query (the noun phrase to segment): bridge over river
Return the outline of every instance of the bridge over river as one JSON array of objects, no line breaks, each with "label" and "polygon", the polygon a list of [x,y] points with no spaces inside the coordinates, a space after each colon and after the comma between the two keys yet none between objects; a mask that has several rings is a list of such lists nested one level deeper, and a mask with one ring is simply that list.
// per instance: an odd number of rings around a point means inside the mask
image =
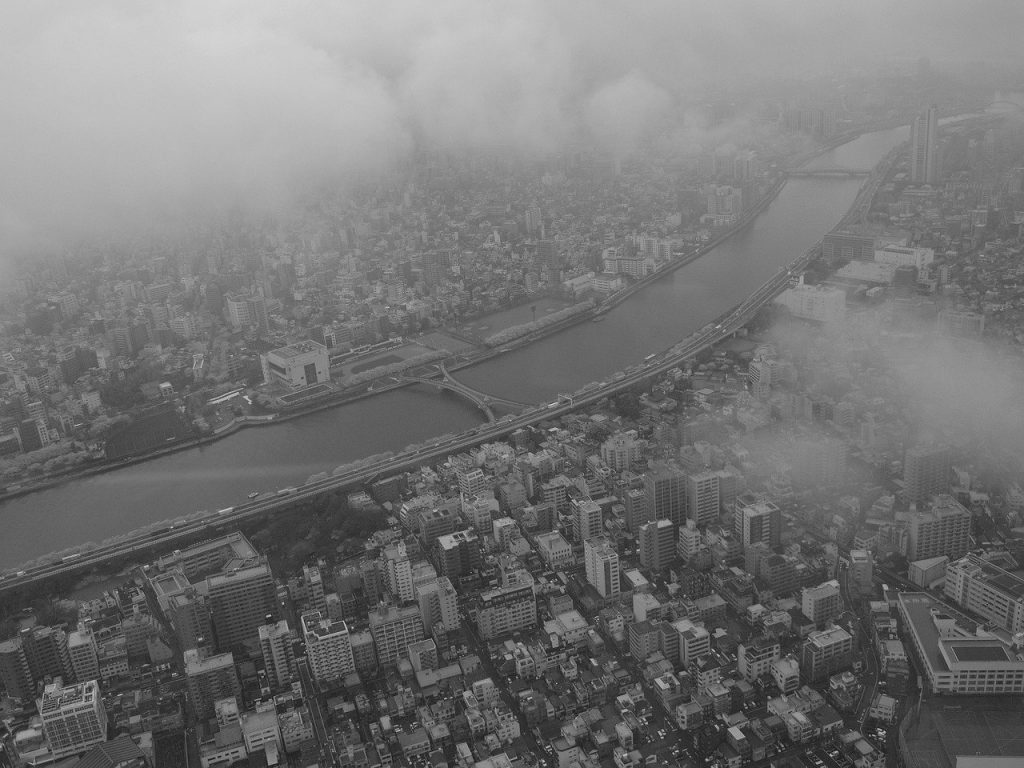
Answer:
[{"label": "bridge over river", "polygon": [[494,411],[494,407],[517,414],[528,408],[534,407],[536,403],[527,403],[495,396],[470,387],[456,379],[442,362],[430,368],[436,368],[438,372],[427,375],[417,375],[403,374],[397,379],[401,381],[414,382],[432,386],[455,393],[472,402],[484,412],[489,422],[495,422],[497,417]]}]

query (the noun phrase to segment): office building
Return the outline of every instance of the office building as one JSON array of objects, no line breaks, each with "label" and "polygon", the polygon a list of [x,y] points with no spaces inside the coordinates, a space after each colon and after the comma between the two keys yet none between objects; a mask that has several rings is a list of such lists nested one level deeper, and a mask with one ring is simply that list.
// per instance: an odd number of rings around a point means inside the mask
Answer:
[{"label": "office building", "polygon": [[873,577],[873,556],[869,550],[851,550],[849,559],[850,563],[848,575],[849,589],[852,594],[859,597],[865,597],[870,595],[874,592]]},{"label": "office building", "polygon": [[815,587],[804,587],[801,596],[801,612],[818,627],[822,627],[828,622],[840,615],[843,608],[838,580],[829,580]]},{"label": "office building", "polygon": [[800,665],[801,672],[807,682],[820,682],[830,676],[849,667],[853,658],[853,636],[843,628],[835,626],[823,631],[812,631],[803,644]]},{"label": "office building", "polygon": [[301,615],[301,626],[311,672],[319,682],[340,680],[355,672],[355,664],[348,625],[342,620],[332,621],[316,610]]},{"label": "office building", "polygon": [[875,239],[874,234],[864,231],[838,229],[830,232],[823,238],[822,251],[823,256],[828,262],[851,261],[874,261]]},{"label": "office building", "polygon": [[304,340],[260,355],[264,379],[266,383],[278,383],[294,388],[310,386],[317,383],[330,382],[330,362],[327,347],[313,340]]},{"label": "office building", "polygon": [[668,518],[648,523],[641,526],[638,534],[639,544],[639,557],[641,565],[652,570],[659,571],[668,567],[676,558],[676,527]]},{"label": "office building", "polygon": [[478,572],[482,564],[482,559],[480,541],[475,531],[468,529],[439,537],[435,548],[436,564],[438,573],[454,581],[461,577],[474,575]]},{"label": "office building", "polygon": [[911,182],[922,184],[934,184],[939,180],[940,174],[938,162],[938,109],[933,105],[915,118],[911,126],[911,145],[910,168]]},{"label": "office building", "polygon": [[258,628],[269,616],[277,613],[276,589],[269,565],[265,561],[253,565],[209,576],[204,581],[217,648],[221,651],[243,647],[253,655],[258,655]]},{"label": "office building", "polygon": [[213,716],[215,703],[220,699],[233,698],[237,700],[241,693],[241,687],[234,663],[234,656],[229,652],[209,656],[203,649],[191,649],[184,652],[184,662],[187,686],[197,715],[200,719],[207,719]]},{"label": "office building", "polygon": [[906,450],[904,460],[904,496],[907,502],[919,504],[928,500],[934,495],[947,493],[949,489],[951,466],[951,454],[949,448],[942,446],[917,446]]},{"label": "office building", "polygon": [[950,496],[942,495],[937,497],[930,511],[917,513],[909,520],[908,527],[907,559],[911,561],[916,561],[944,555],[954,560],[964,556],[970,548],[971,513]]},{"label": "office building", "polygon": [[669,519],[678,526],[683,524],[686,516],[686,475],[680,468],[661,462],[655,462],[644,476],[644,490],[648,512],[651,520]]},{"label": "office building", "polygon": [[781,658],[781,646],[779,640],[760,636],[739,644],[737,651],[738,671],[745,681],[752,682],[771,673],[773,663]]},{"label": "office building", "polygon": [[259,626],[258,631],[259,642],[265,671],[269,684],[276,689],[288,687],[296,673],[294,653],[293,648],[294,636],[286,620],[282,620],[275,623],[265,623]]},{"label": "office building", "polygon": [[975,554],[968,554],[963,558],[949,563],[945,570],[944,594],[960,607],[989,621],[1008,632],[1015,634],[1024,632],[1024,579]]},{"label": "office building", "polygon": [[534,629],[538,623],[536,600],[534,594],[534,587],[531,579],[529,583],[497,588],[485,592],[481,595],[477,615],[477,627],[480,639],[489,640],[516,632]]},{"label": "office building", "polygon": [[980,631],[976,623],[951,611],[926,593],[901,592],[897,596],[897,606],[913,650],[924,673],[924,686],[933,693],[968,695],[1019,695],[1024,693],[1024,661],[1005,643],[993,635]]},{"label": "office building", "polygon": [[39,710],[43,731],[52,754],[58,760],[85,752],[95,745],[107,740],[107,717],[97,682],[93,680],[66,687],[59,681],[47,685],[39,704]]},{"label": "office building", "polygon": [[449,578],[442,576],[415,585],[416,599],[419,605],[424,631],[429,634],[435,632],[435,629],[446,632],[456,631],[459,627],[460,621],[458,611],[458,596]]},{"label": "office building", "polygon": [[739,507],[734,514],[735,533],[744,550],[758,544],[764,544],[770,548],[778,546],[781,538],[781,509],[771,501],[763,500]]},{"label": "office building", "polygon": [[369,614],[370,631],[376,649],[378,664],[382,667],[395,664],[400,656],[402,656],[409,645],[424,639],[424,629],[418,606],[413,605],[401,607],[382,606]]},{"label": "office building", "polygon": [[0,642],[0,680],[9,697],[25,701],[31,700],[35,694],[35,683],[19,636]]},{"label": "office building", "polygon": [[83,681],[96,679],[100,677],[97,645],[94,634],[90,628],[80,624],[77,630],[68,633],[68,652],[75,681]]},{"label": "office building", "polygon": [[600,505],[589,499],[574,499],[571,504],[574,541],[578,544],[601,535],[603,531],[603,515]]},{"label": "office building", "polygon": [[585,569],[588,582],[593,586],[601,596],[606,598],[619,594],[620,590],[619,575],[619,557],[614,545],[611,541],[603,537],[586,540],[584,545],[585,555]]},{"label": "office building", "polygon": [[718,522],[720,511],[720,472],[707,471],[702,473],[687,474],[685,478],[686,500],[686,517],[693,520],[698,526],[702,526]]}]

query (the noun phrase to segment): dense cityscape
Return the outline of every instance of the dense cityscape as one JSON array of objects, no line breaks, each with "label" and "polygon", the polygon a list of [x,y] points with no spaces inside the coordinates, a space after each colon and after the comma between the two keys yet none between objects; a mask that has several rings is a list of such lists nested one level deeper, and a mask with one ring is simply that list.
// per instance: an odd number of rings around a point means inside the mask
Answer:
[{"label": "dense cityscape", "polygon": [[[72,248],[20,254],[0,288],[0,508],[137,467],[159,469],[168,457],[288,423],[307,430],[338,408],[361,408],[408,388],[469,405],[480,423],[372,457],[357,451],[330,472],[307,472],[278,488],[269,478],[231,506],[179,510],[165,521],[124,515],[119,529],[70,543],[37,509],[42,551],[11,524],[1,530],[21,559],[0,560],[0,767],[117,768],[401,768],[1001,768],[1024,760],[1024,346],[1024,108],[1017,74],[969,67],[954,77],[922,57],[869,74],[812,76],[722,89],[612,151],[595,137],[535,155],[425,145],[349,187],[307,194],[285,214],[238,209],[178,228],[79,239]],[[473,369],[589,323],[602,324],[660,280],[681,280],[754,225],[792,183],[851,184],[858,190],[807,252],[783,254],[766,282],[650,355],[543,403],[527,392],[483,391]],[[906,131],[865,168],[834,161],[843,146],[896,128]]]}]

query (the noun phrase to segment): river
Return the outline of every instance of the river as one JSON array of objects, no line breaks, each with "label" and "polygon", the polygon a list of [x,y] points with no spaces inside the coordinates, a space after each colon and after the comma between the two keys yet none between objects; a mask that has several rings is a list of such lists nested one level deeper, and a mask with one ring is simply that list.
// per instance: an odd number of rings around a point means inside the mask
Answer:
[{"label": "river", "polygon": [[[480,411],[454,396],[426,387],[411,387],[270,426],[246,429],[214,443],[112,471],[75,480],[4,502],[0,507],[0,571],[41,555],[89,541],[97,541],[162,520],[183,516],[200,509],[212,510],[242,502],[249,490],[269,490],[304,481],[309,476],[359,458],[421,442],[441,433],[460,432],[481,422]],[[780,268],[812,245],[841,218],[857,193],[862,178],[792,178],[773,203],[750,226],[697,261],[656,282],[606,314],[602,322],[588,322],[460,372],[457,377],[475,388],[520,401],[540,402],[604,377],[671,345],[741,301]],[[814,165],[869,168],[909,134],[905,127],[867,134],[816,159]]]}]

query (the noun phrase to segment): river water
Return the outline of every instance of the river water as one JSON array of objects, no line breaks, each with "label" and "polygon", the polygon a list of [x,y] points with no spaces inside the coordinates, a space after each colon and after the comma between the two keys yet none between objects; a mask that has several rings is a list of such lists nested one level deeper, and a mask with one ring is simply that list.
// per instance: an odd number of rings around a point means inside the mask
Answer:
[{"label": "river water", "polygon": [[[359,458],[421,442],[443,433],[458,433],[481,422],[480,411],[454,396],[426,387],[411,387],[270,426],[247,429],[214,443],[98,475],[80,479],[4,502],[0,507],[0,571],[49,552],[112,536],[158,521],[241,503],[252,489],[267,491],[303,481],[309,476]],[[588,322],[458,373],[458,377],[473,388],[521,401],[540,402],[604,377],[671,345],[744,299],[782,266],[811,246],[843,216],[863,179],[841,178],[793,178],[756,222],[699,260],[656,282],[606,314],[602,322]],[[816,159],[813,165],[869,168],[909,134],[906,127],[865,135]]]}]

